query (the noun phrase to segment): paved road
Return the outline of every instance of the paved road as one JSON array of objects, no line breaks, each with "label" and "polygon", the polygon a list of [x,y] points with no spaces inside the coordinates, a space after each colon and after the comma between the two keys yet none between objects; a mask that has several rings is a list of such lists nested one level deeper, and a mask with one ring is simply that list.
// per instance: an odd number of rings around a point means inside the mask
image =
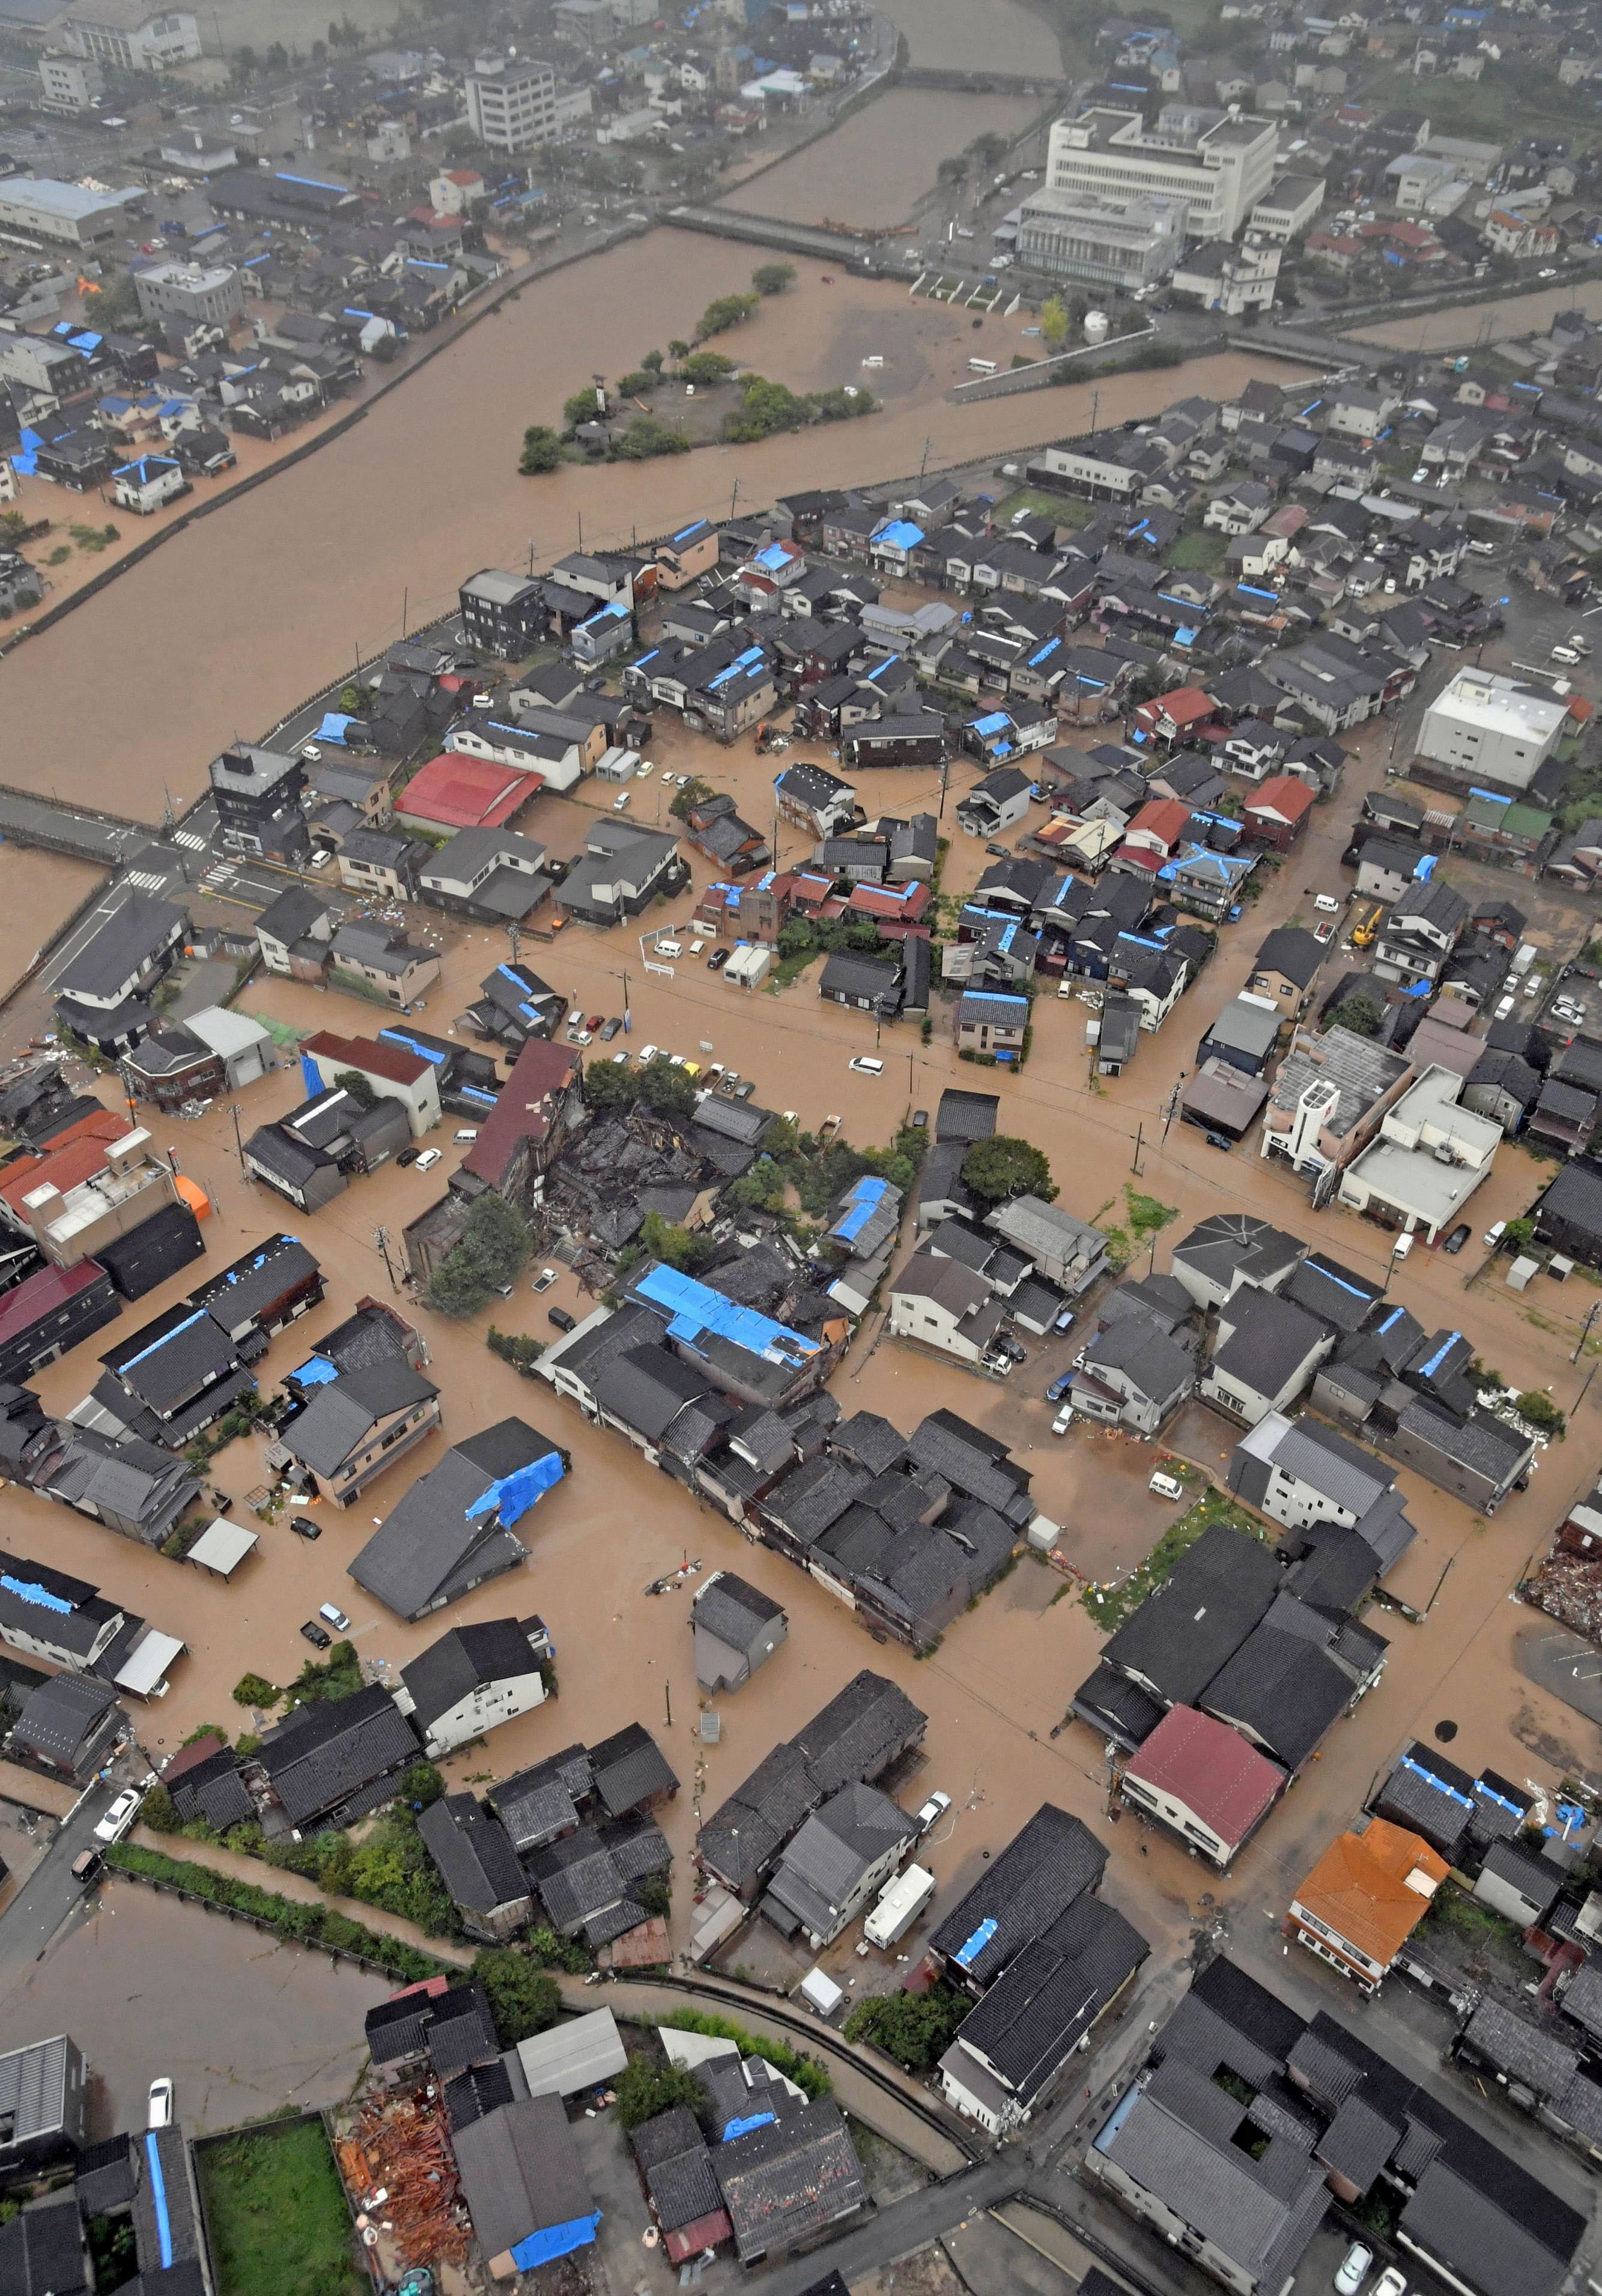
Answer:
[{"label": "paved road", "polygon": [[61,1826],[49,1849],[0,1918],[0,2002],[28,1973],[84,1894],[70,1871],[74,1859],[82,1849],[93,1846],[94,1828],[119,1790],[115,1783],[96,1785]]}]

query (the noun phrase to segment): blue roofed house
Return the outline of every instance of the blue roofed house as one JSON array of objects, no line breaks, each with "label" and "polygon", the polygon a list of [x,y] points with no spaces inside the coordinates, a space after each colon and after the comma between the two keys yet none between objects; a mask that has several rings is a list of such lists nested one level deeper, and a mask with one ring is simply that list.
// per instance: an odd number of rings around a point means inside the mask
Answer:
[{"label": "blue roofed house", "polygon": [[998,1062],[1009,1064],[1022,1061],[1031,1013],[1031,999],[1021,994],[968,990],[960,996],[955,1008],[954,1036],[958,1050],[987,1056]]},{"label": "blue roofed house", "polygon": [[883,571],[906,577],[911,570],[914,554],[925,540],[924,529],[909,519],[885,519],[873,529],[868,540],[868,554],[875,565]]},{"label": "blue roofed house", "polygon": [[602,663],[628,648],[634,638],[633,615],[626,599],[613,599],[573,630],[570,643],[575,658],[588,666]]}]

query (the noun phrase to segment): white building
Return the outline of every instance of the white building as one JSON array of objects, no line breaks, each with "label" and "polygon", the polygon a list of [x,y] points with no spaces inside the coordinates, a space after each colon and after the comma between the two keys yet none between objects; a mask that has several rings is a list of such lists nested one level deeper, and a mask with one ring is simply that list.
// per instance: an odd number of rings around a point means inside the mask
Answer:
[{"label": "white building", "polygon": [[172,316],[188,324],[203,324],[225,328],[242,310],[242,288],[239,270],[228,264],[207,266],[160,261],[132,274],[142,319],[159,321]]},{"label": "white building", "polygon": [[300,1048],[303,1078],[308,1094],[330,1090],[343,1075],[361,1075],[374,1098],[397,1100],[405,1107],[413,1137],[420,1137],[441,1119],[437,1070],[431,1062],[398,1046],[375,1039],[349,1038],[324,1030],[304,1040]]},{"label": "white building", "polygon": [[189,491],[191,487],[180,463],[170,456],[147,455],[118,468],[112,474],[112,496],[117,504],[141,515],[148,515]]},{"label": "white building", "polygon": [[1458,1220],[1470,1196],[1490,1174],[1496,1150],[1503,1136],[1499,1123],[1459,1106],[1464,1078],[1442,1068],[1431,1066],[1383,1116],[1379,1138],[1355,1159],[1343,1174],[1339,1189],[1340,1202],[1407,1234],[1419,1233],[1429,1245]]},{"label": "white building", "polygon": [[555,131],[555,76],[551,64],[532,59],[503,62],[480,58],[465,82],[469,124],[474,135],[490,149],[512,154],[528,152],[549,141]]},{"label": "white building", "polygon": [[1268,309],[1273,306],[1283,250],[1279,242],[1252,231],[1236,247],[1221,237],[1204,242],[1175,271],[1171,283],[1175,295],[1194,298],[1203,308],[1235,317],[1252,308]]},{"label": "white building", "polygon": [[47,52],[40,58],[39,70],[42,87],[41,108],[46,111],[73,116],[90,111],[98,104],[104,92],[103,74],[98,62],[77,55]]},{"label": "white building", "polygon": [[1323,203],[1326,186],[1321,178],[1288,175],[1277,179],[1269,193],[1256,202],[1248,218],[1251,228],[1285,243],[1295,238],[1313,222]]},{"label": "white building", "polygon": [[202,55],[201,41],[195,15],[182,12],[154,12],[141,0],[94,0],[69,11],[60,28],[61,37],[72,53],[122,70],[164,72]]},{"label": "white building", "polygon": [[1134,291],[1165,278],[1179,257],[1185,237],[1187,209],[1176,198],[1108,199],[1042,186],[1027,197],[1020,207],[1016,253],[1022,265],[1054,277]]},{"label": "white building", "polygon": [[396,1706],[411,1718],[423,1737],[427,1758],[436,1761],[456,1748],[541,1704],[547,1694],[542,1667],[554,1654],[543,1621],[534,1616],[521,1621],[503,1618],[452,1628],[401,1670],[399,1686],[393,1692]]},{"label": "white building", "polygon": [[78,185],[46,178],[15,176],[0,183],[0,230],[84,248],[121,234],[128,228],[130,209],[144,206],[149,195],[143,185],[118,191],[90,191]]},{"label": "white building", "polygon": [[1271,120],[1177,104],[1165,106],[1149,130],[1138,112],[1100,106],[1055,122],[1050,131],[1046,180],[1053,190],[1114,200],[1152,197],[1180,198],[1187,203],[1188,233],[1203,239],[1231,238],[1272,184],[1278,133]]},{"label": "white building", "polygon": [[1524,791],[1555,750],[1569,715],[1560,699],[1528,689],[1517,680],[1486,669],[1470,668],[1460,670],[1426,710],[1418,739],[1418,754],[1508,788]]}]

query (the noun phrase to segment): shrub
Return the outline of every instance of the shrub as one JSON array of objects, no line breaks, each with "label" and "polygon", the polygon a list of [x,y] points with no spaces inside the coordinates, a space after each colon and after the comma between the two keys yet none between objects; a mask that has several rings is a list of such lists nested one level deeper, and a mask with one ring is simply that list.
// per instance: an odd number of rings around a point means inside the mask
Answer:
[{"label": "shrub", "polygon": [[1028,1193],[1051,1202],[1058,1193],[1052,1180],[1049,1163],[1044,1153],[1027,1141],[1006,1136],[974,1143],[964,1158],[961,1177],[973,1193],[990,1205]]},{"label": "shrub", "polygon": [[614,2082],[618,2117],[624,2129],[631,2129],[680,2104],[699,2114],[706,2110],[707,2097],[694,2072],[666,2061],[637,2054]]},{"label": "shrub", "polygon": [[909,2070],[921,2072],[934,2063],[943,2053],[973,2005],[953,1987],[941,1982],[919,1997],[902,1991],[859,2001],[849,2014],[842,2030],[848,2041],[870,2041]]},{"label": "shrub", "polygon": [[539,1968],[531,1956],[508,1948],[486,1948],[478,1953],[472,1964],[472,1977],[481,1985],[489,2001],[499,2045],[504,2050],[554,2024],[561,2012],[561,1996],[555,1980]]},{"label": "shrub", "polygon": [[558,467],[563,459],[561,440],[556,431],[547,425],[533,425],[525,430],[518,466],[519,473],[524,475],[544,474]]},{"label": "shrub", "polygon": [[283,1694],[280,1688],[259,1675],[247,1671],[234,1686],[232,1694],[234,1701],[244,1707],[267,1709],[275,1704]]},{"label": "shrub", "polygon": [[761,298],[758,293],[734,293],[715,299],[707,306],[696,325],[696,340],[700,341],[736,326],[749,318],[758,308]]},{"label": "shrub", "polygon": [[833,2083],[826,2068],[812,2057],[801,2054],[782,2040],[758,2038],[735,2022],[718,2014],[690,2009],[673,2010],[657,2021],[661,2027],[694,2032],[734,2041],[742,2056],[760,2055],[801,2087],[813,2102],[832,2094]]},{"label": "shrub", "polygon": [[375,1933],[323,1906],[289,1900],[256,1884],[126,1841],[107,1846],[106,1861],[115,1868],[144,1875],[177,1886],[209,1902],[231,1907],[262,1921],[282,1935],[300,1941],[320,1943],[357,1952],[404,1982],[414,1982],[441,1973],[456,1973],[436,1959],[384,1934]]}]

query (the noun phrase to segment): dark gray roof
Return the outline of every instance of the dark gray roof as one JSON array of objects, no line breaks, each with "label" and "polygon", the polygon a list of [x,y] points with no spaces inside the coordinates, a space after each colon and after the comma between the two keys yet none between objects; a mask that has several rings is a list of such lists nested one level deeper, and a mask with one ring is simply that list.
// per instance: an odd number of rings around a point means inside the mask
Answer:
[{"label": "dark gray roof", "polygon": [[1044,1935],[1024,1945],[959,2029],[958,2040],[977,2049],[1026,2106],[1035,2097],[1148,1954],[1148,1943],[1122,1915],[1096,1898],[1081,1895]]},{"label": "dark gray roof", "polygon": [[737,2253],[743,2262],[776,2249],[789,2249],[847,2214],[866,2206],[869,2194],[854,2146],[839,2108],[826,2099],[721,2144],[713,2156],[715,2171],[735,2232]]},{"label": "dark gray roof", "polygon": [[373,1684],[341,1701],[312,1701],[297,1707],[265,1734],[258,1757],[290,1824],[297,1826],[338,1808],[365,1787],[388,1778],[418,1759],[421,1751],[417,1734],[381,1684]]},{"label": "dark gray roof", "polygon": [[1193,1704],[1264,1616],[1279,1589],[1279,1570],[1272,1550],[1245,1534],[1215,1523],[1179,1558],[1168,1579],[1142,1603],[1104,1646],[1103,1661],[1150,1681],[1169,1703]]},{"label": "dark gray roof", "polygon": [[985,1874],[938,1925],[930,1939],[931,1948],[952,1963],[974,1984],[989,1985],[1028,1943],[1044,1934],[1083,1893],[1097,1888],[1109,1853],[1077,1817],[1047,1802],[991,1863]]},{"label": "dark gray roof", "polygon": [[456,1903],[470,1910],[486,1914],[530,1896],[529,1885],[504,1826],[470,1794],[463,1792],[445,1796],[421,1813],[417,1829]]},{"label": "dark gray roof", "polygon": [[187,922],[184,909],[146,893],[129,890],[54,980],[55,995],[73,999],[103,999],[115,993],[168,939],[175,927]]},{"label": "dark gray roof", "polygon": [[1272,930],[1259,947],[1254,961],[1254,969],[1277,971],[1302,988],[1309,987],[1325,961],[1326,950],[1311,931],[1303,928],[1286,926]]},{"label": "dark gray roof", "polygon": [[677,1792],[679,1783],[648,1731],[637,1722],[628,1725],[606,1740],[589,1748],[589,1756],[596,1792],[604,1809],[610,1816],[621,1816],[659,1796]]},{"label": "dark gray roof", "polygon": [[694,1597],[691,1613],[694,1625],[703,1628],[736,1649],[743,1649],[764,1625],[785,1615],[783,1606],[733,1571],[720,1571]]},{"label": "dark gray roof", "polygon": [[534,2233],[594,2216],[596,2211],[561,2097],[553,2095],[513,2099],[455,2133],[454,2146],[464,2193],[481,2248],[489,2259],[515,2248]]},{"label": "dark gray roof", "polygon": [[916,1837],[916,1824],[877,1788],[853,1783],[844,1787],[809,1816],[785,1849],[768,1893],[812,1931],[827,1935],[838,1923],[841,1910],[868,1869],[891,1849],[903,1848]]},{"label": "dark gray roof", "polygon": [[20,1747],[70,1764],[107,1710],[117,1705],[117,1692],[111,1685],[88,1677],[62,1674],[46,1678],[29,1694],[11,1735]]},{"label": "dark gray roof", "polygon": [[1400,2230],[1481,2296],[1554,2296],[1565,2281],[1584,2222],[1552,2197],[1550,2217],[1545,2228],[1517,2221],[1491,2192],[1444,2161],[1435,2160],[1425,2168],[1401,2218]]},{"label": "dark gray roof", "polygon": [[78,2204],[71,2193],[53,2196],[25,2209],[0,2229],[0,2283],[10,2296],[72,2296],[88,2289],[84,2238]]},{"label": "dark gray roof", "polygon": [[401,1679],[413,1698],[415,1724],[425,1735],[431,1723],[479,1687],[530,1674],[538,1669],[526,1630],[511,1618],[475,1622],[451,1628],[401,1670]]},{"label": "dark gray roof", "polygon": [[347,1373],[316,1388],[306,1411],[284,1431],[280,1439],[290,1454],[317,1473],[331,1479],[382,1417],[438,1395],[438,1387],[398,1354],[376,1365]]},{"label": "dark gray roof", "polygon": [[943,1090],[936,1111],[934,1136],[937,1143],[961,1142],[965,1146],[995,1135],[999,1103],[999,1096],[953,1088]]},{"label": "dark gray roof", "polygon": [[[1284,1631],[1270,1620],[1264,1620],[1226,1661],[1201,1694],[1204,1710],[1243,1728],[1289,1769],[1295,1770],[1312,1751],[1354,1693],[1352,1677],[1306,1636]],[[1282,1599],[1294,1609],[1305,1610],[1287,1596]]]},{"label": "dark gray roof", "polygon": [[1261,1397],[1276,1398],[1296,1370],[1326,1341],[1325,1328],[1314,1316],[1278,1294],[1253,1288],[1238,1292],[1221,1314],[1233,1328],[1214,1354],[1212,1368]]},{"label": "dark gray roof", "polygon": [[630,2131],[629,2141],[662,2230],[669,2234],[722,2210],[723,2203],[708,2144],[690,2107],[679,2105]]},{"label": "dark gray roof", "polygon": [[348,1566],[350,1577],[401,1618],[415,1618],[441,1597],[448,1602],[470,1582],[520,1562],[527,1551],[511,1531],[499,1528],[494,1513],[470,1518],[467,1511],[505,1476],[555,1452],[558,1447],[522,1420],[510,1418],[453,1447],[432,1470],[417,1480]]}]

